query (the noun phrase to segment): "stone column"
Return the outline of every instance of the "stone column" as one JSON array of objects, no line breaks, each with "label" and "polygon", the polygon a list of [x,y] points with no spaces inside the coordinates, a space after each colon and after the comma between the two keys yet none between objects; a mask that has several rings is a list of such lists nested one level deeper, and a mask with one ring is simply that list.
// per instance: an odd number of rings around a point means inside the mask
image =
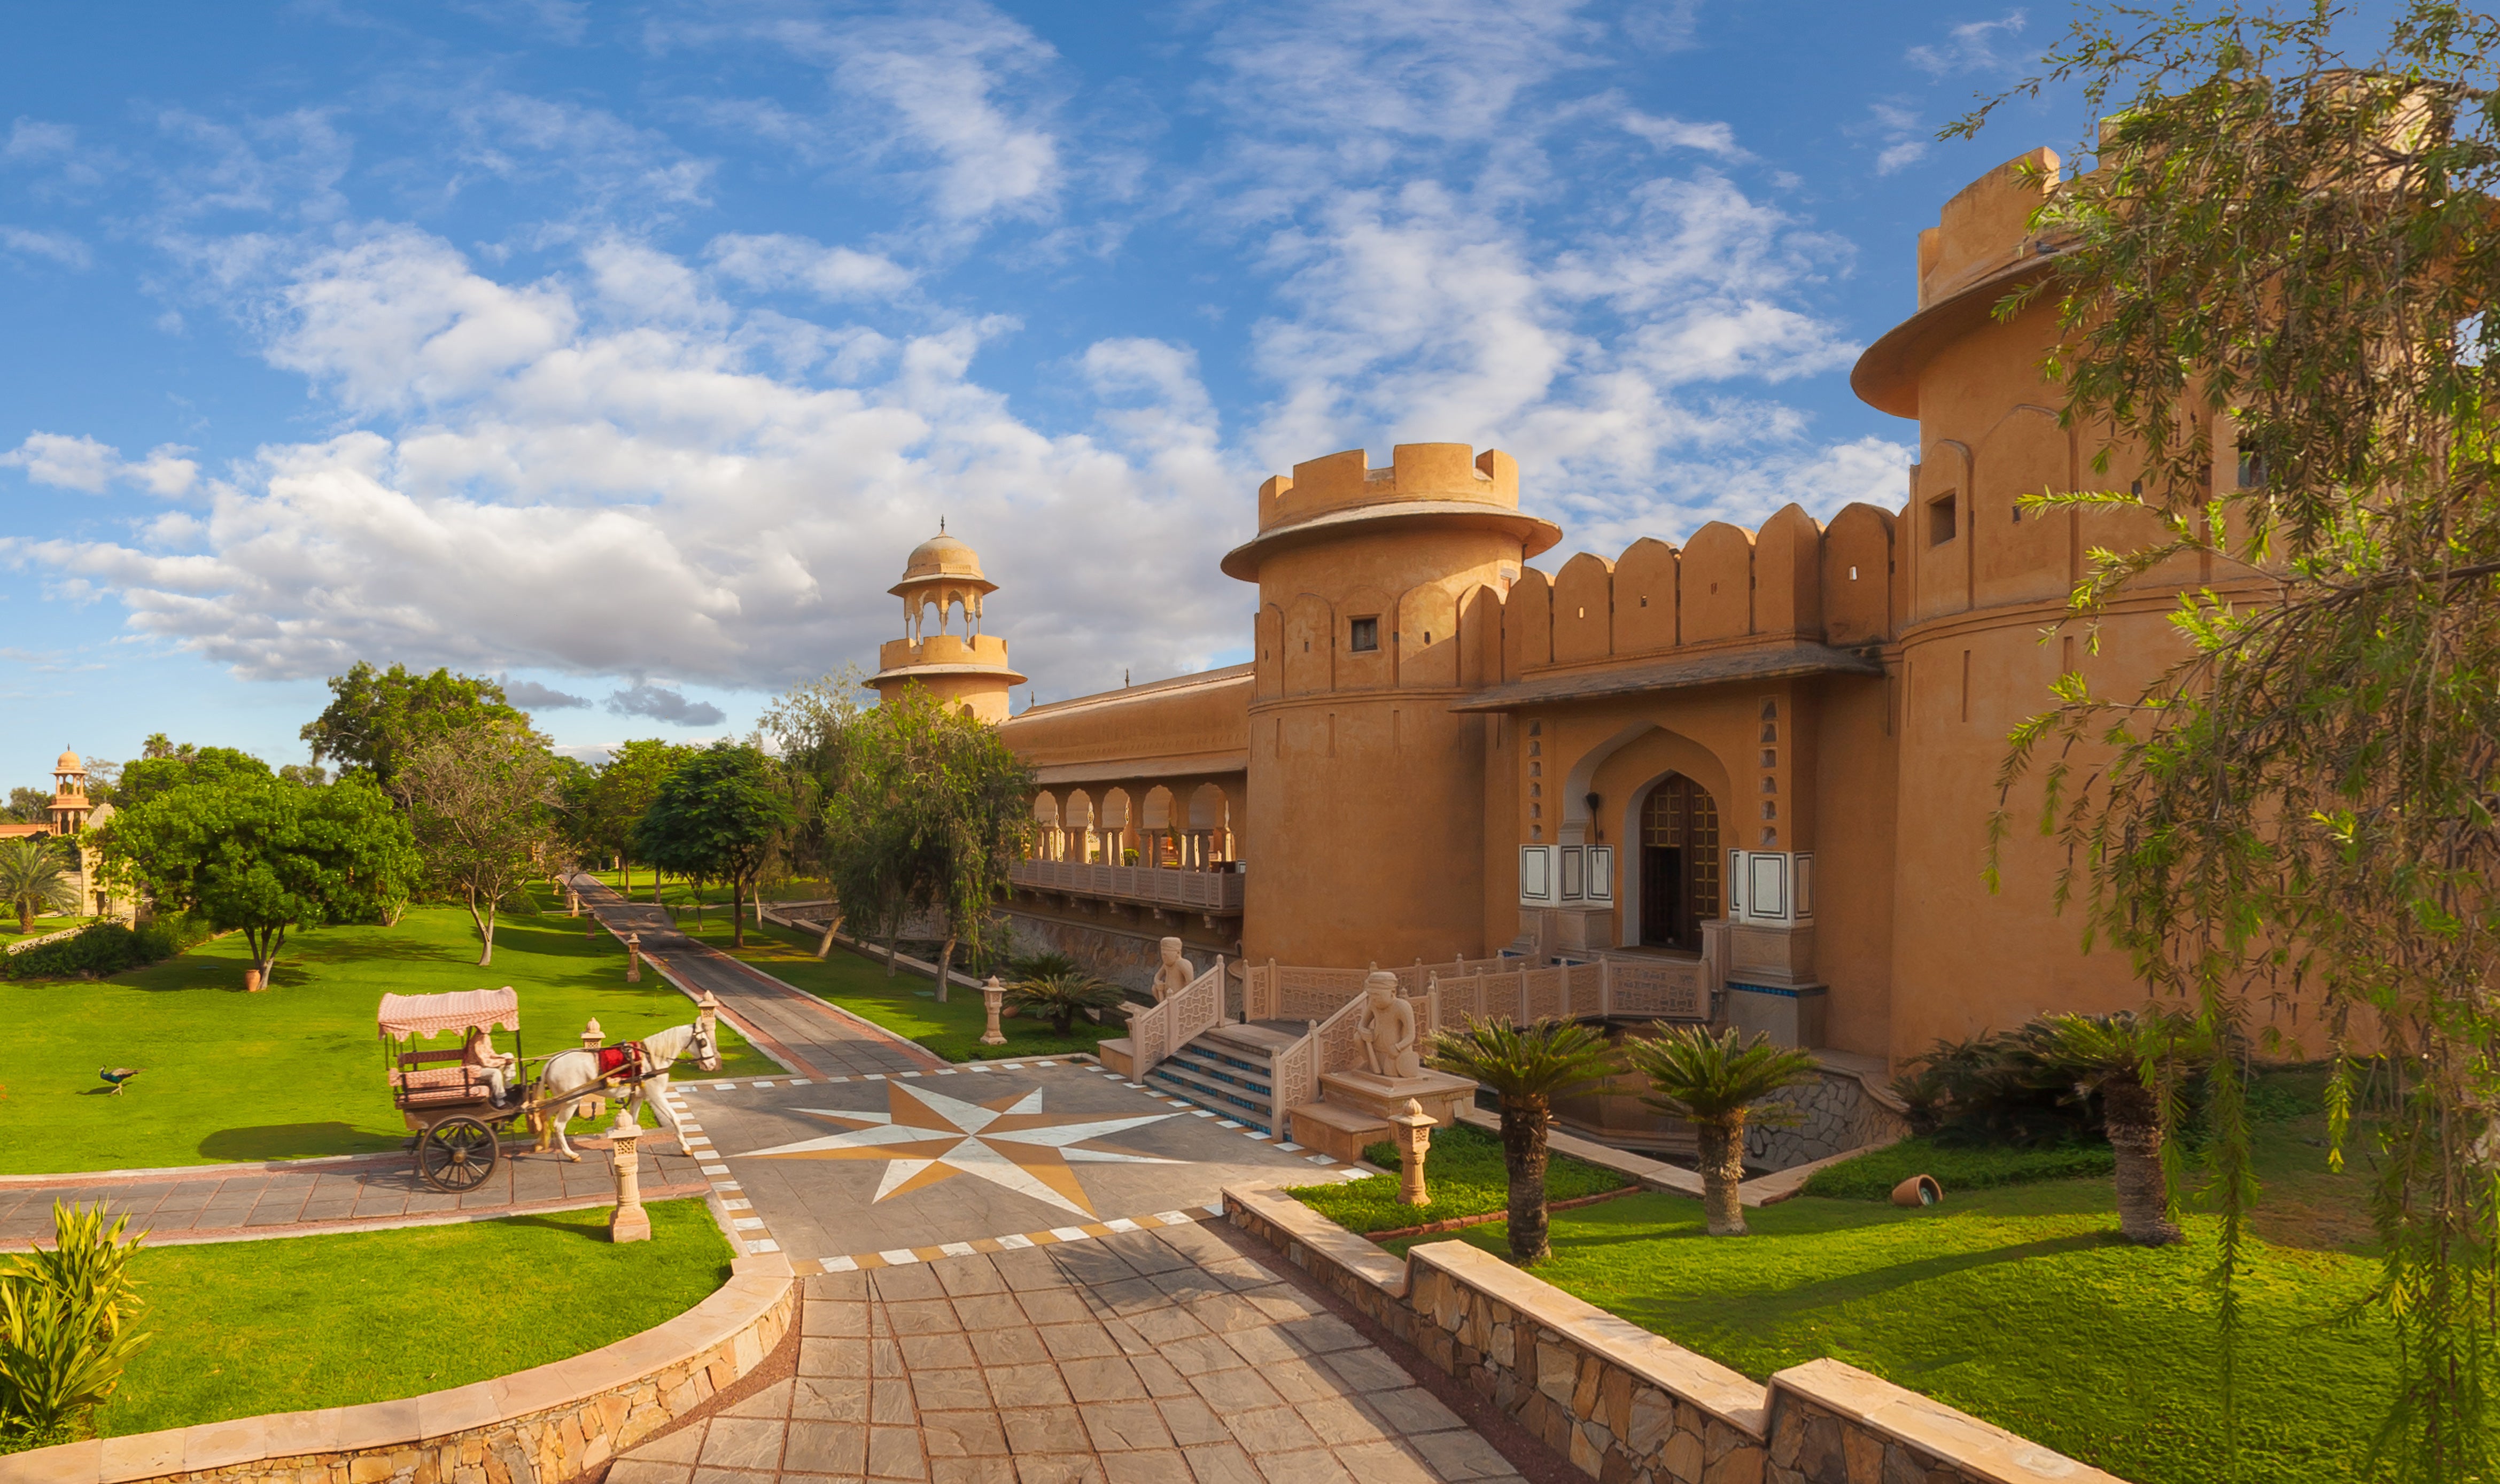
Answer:
[{"label": "stone column", "polygon": [[1400,1160],[1400,1204],[1420,1206],[1429,1203],[1426,1179],[1426,1164],[1434,1119],[1424,1112],[1418,1101],[1410,1098],[1403,1112],[1391,1117]]},{"label": "stone column", "polygon": [[[595,1053],[604,1042],[604,1030],[594,1016],[586,1024],[581,1036],[582,1049]],[[578,1101],[577,1109],[579,1115],[595,1119],[605,1115],[608,1101],[603,1097],[589,1097]]]},{"label": "stone column", "polygon": [[629,1242],[649,1239],[650,1223],[641,1201],[639,1186],[639,1127],[633,1122],[629,1105],[620,1102],[610,1135],[612,1146],[612,1164],[617,1185],[617,1204],[609,1223],[610,1241]]},{"label": "stone column", "polygon": [[639,983],[641,979],[641,956],[639,944],[639,934],[629,933],[626,937],[626,944],[628,952],[628,968],[626,977],[628,983]]},{"label": "stone column", "polygon": [[1001,1020],[1004,988],[998,976],[992,973],[983,984],[982,989],[986,1017],[986,1028],[979,1039],[980,1044],[993,1046],[1003,1045],[1007,1042],[1002,1029]]}]

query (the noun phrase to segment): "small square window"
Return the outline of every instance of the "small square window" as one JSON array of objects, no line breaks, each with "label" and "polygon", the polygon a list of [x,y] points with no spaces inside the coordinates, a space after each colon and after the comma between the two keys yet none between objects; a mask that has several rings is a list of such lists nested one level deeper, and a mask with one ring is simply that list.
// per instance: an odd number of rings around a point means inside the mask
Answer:
[{"label": "small square window", "polygon": [[1350,620],[1350,649],[1358,652],[1378,650],[1378,620],[1376,616],[1355,617]]},{"label": "small square window", "polygon": [[1957,496],[1949,493],[1929,503],[1929,537],[1931,546],[1953,542],[1957,534]]}]

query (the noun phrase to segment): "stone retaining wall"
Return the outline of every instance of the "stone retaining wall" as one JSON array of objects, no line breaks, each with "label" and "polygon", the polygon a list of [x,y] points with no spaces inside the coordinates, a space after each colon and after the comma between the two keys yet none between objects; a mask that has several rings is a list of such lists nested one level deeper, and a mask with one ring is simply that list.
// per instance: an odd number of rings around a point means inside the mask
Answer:
[{"label": "stone retaining wall", "polygon": [[1814,1080],[1775,1095],[1794,1106],[1799,1120],[1790,1127],[1749,1123],[1746,1130],[1745,1163],[1759,1169],[1780,1171],[1866,1147],[1896,1142],[1910,1133],[1905,1117],[1877,1099],[1859,1075],[1826,1068]]},{"label": "stone retaining wall", "polygon": [[1419,1245],[1402,1262],[1271,1188],[1227,1188],[1225,1204],[1233,1220],[1527,1427],[1590,1477],[1620,1484],[2121,1484],[2111,1475],[1828,1358],[1780,1371],[1765,1386],[1611,1315],[1461,1241]]},{"label": "stone retaining wall", "polygon": [[0,1457],[0,1484],[565,1484],[651,1436],[754,1369],[775,1348],[793,1321],[798,1288],[786,1257],[773,1254],[735,1259],[732,1280],[692,1309],[649,1331],[585,1354],[497,1379],[401,1401],[263,1416],[149,1434],[91,1440]]}]

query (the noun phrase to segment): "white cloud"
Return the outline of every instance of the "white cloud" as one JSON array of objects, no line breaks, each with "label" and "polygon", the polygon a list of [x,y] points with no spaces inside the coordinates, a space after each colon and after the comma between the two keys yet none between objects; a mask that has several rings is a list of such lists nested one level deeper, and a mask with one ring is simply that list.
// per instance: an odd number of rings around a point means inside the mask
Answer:
[{"label": "white cloud", "polygon": [[1956,72],[1997,71],[2017,64],[2017,59],[2002,49],[2025,29],[2025,12],[2014,9],[1995,20],[1965,23],[1951,28],[1943,45],[1919,45],[1906,49],[1905,60],[1937,79]]},{"label": "white cloud", "polygon": [[13,162],[29,162],[60,158],[71,153],[76,148],[77,136],[74,126],[20,116],[14,120],[6,144],[0,146],[0,158]]},{"label": "white cloud", "polygon": [[1914,110],[1897,103],[1878,102],[1870,105],[1867,119],[1845,130],[1854,137],[1873,139],[1877,146],[1876,172],[1879,176],[1891,174],[1926,156],[1933,143],[1932,132]]},{"label": "white cloud", "polygon": [[726,712],[711,703],[690,701],[682,692],[646,683],[611,693],[605,708],[613,714],[642,716],[679,726],[715,726],[726,720]]},{"label": "white cloud", "polygon": [[151,450],[146,459],[134,462],[121,459],[118,449],[87,436],[75,436],[31,432],[16,449],[0,454],[0,467],[22,468],[35,482],[100,495],[115,480],[134,484],[159,496],[176,497],[188,492],[197,477],[197,464],[181,456],[193,450],[181,445],[165,445]]},{"label": "white cloud", "polygon": [[1730,160],[1748,159],[1747,152],[1737,146],[1733,129],[1724,122],[1697,122],[1648,115],[1636,110],[1627,110],[1618,120],[1622,128],[1661,149],[1688,148]]},{"label": "white cloud", "polygon": [[749,286],[766,289],[802,288],[829,301],[888,297],[901,293],[911,285],[913,275],[885,256],[839,246],[827,247],[808,239],[783,234],[756,235],[729,234],[713,239],[704,253],[719,275]]},{"label": "white cloud", "polygon": [[74,235],[65,232],[29,229],[0,224],[0,248],[24,256],[42,257],[74,270],[82,270],[92,265],[92,255],[85,244]]}]

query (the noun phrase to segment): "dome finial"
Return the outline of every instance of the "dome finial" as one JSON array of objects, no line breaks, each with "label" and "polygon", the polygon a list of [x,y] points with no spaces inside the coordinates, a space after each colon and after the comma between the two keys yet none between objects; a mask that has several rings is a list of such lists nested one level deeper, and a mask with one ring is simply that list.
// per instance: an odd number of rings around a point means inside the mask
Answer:
[{"label": "dome finial", "polygon": [[940,521],[940,535],[946,534],[946,518],[941,514]]}]

